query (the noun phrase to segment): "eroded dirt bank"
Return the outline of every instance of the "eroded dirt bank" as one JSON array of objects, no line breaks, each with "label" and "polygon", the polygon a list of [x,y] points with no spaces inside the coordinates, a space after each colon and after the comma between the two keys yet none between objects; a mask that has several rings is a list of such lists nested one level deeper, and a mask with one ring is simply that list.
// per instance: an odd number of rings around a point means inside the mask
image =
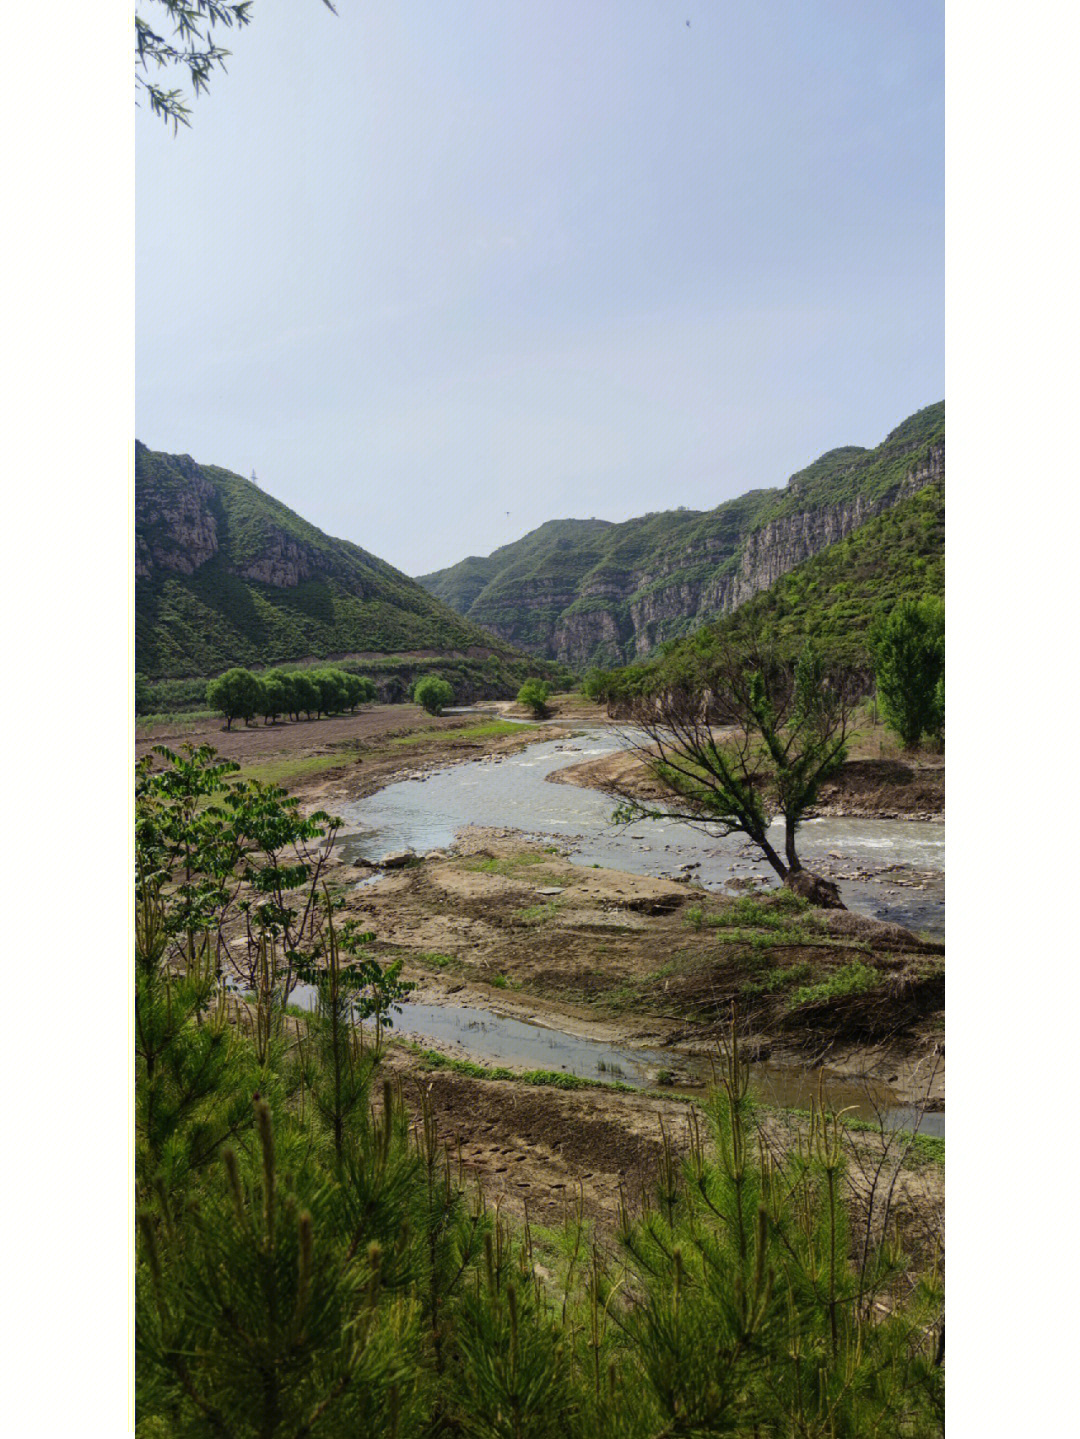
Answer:
[{"label": "eroded dirt bank", "polygon": [[[834,779],[823,785],[818,804],[807,815],[940,820],[945,816],[944,760],[936,761],[921,758],[912,760],[870,756],[847,761]],[[622,752],[580,762],[549,775],[550,781],[615,793],[623,793],[646,802],[663,802],[666,793],[653,780],[641,758],[632,753]]]},{"label": "eroded dirt bank", "polygon": [[405,960],[405,972],[425,1002],[471,1006],[615,1043],[670,1048],[673,1083],[680,1080],[680,1054],[709,1054],[727,1032],[734,1006],[756,1057],[820,1063],[839,1073],[858,1073],[888,1081],[905,1102],[943,1102],[943,1065],[927,1093],[930,1060],[942,1051],[943,945],[850,911],[816,911],[784,891],[732,898],[676,881],[572,864],[556,846],[527,841],[512,831],[466,829],[452,854],[440,852],[367,883],[370,866],[338,863],[331,872],[349,913],[374,934],[377,953]]}]

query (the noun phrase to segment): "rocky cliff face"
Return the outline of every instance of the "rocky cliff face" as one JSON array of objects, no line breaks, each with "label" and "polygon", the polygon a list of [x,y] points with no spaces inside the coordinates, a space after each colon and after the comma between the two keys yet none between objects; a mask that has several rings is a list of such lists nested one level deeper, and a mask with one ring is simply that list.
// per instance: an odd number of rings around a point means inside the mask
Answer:
[{"label": "rocky cliff face", "polygon": [[330,559],[275,528],[267,526],[261,534],[259,552],[251,558],[237,564],[233,569],[241,578],[258,582],[278,588],[292,588],[307,580],[332,573],[333,567]]},{"label": "rocky cliff face", "polygon": [[801,490],[792,486],[786,512],[733,536],[701,535],[650,556],[647,564],[585,577],[577,585],[557,584],[542,573],[514,582],[512,605],[501,591],[497,606],[481,595],[468,615],[510,643],[581,670],[591,664],[618,664],[648,655],[660,642],[680,636],[712,617],[733,611],[787,572],[925,486],[944,481],[944,440],[922,450],[899,480],[884,493],[868,496],[858,492],[834,504],[820,504],[820,496],[800,507]]},{"label": "rocky cliff face", "polygon": [[136,542],[135,569],[137,578],[149,578],[155,569],[190,575],[218,552],[218,527],[212,507],[213,488],[189,456],[177,457],[176,468],[183,482],[148,493],[144,488],[136,487]]},{"label": "rocky cliff face", "polygon": [[[304,581],[334,574],[333,555],[288,533],[264,513],[240,525],[240,546],[230,546],[224,542],[232,529],[212,479],[190,456],[174,456],[168,473],[156,483],[136,485],[136,578],[149,579],[158,571],[190,576],[220,553],[226,573],[281,589],[295,587]],[[144,451],[141,467],[147,464]]]}]

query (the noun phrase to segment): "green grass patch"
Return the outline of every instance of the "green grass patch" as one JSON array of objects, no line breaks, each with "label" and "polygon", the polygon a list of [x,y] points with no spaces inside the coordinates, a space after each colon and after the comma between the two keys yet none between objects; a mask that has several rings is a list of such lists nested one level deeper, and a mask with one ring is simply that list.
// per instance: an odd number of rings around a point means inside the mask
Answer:
[{"label": "green grass patch", "polygon": [[391,743],[396,746],[404,746],[422,743],[440,739],[451,742],[476,739],[500,737],[514,733],[523,733],[521,724],[504,721],[493,721],[460,728],[431,728],[394,738]]},{"label": "green grass patch", "polygon": [[778,931],[791,928],[791,921],[794,916],[805,913],[810,907],[808,901],[786,889],[781,889],[769,897],[745,896],[735,900],[723,909],[705,917],[707,923],[718,928],[748,928]]},{"label": "green grass patch", "polygon": [[280,759],[242,767],[238,777],[288,787],[289,783],[301,778],[327,770],[340,767],[346,762],[341,754],[329,754]]},{"label": "green grass patch", "polygon": [[511,856],[467,859],[462,862],[462,867],[468,871],[499,875],[513,879],[525,878],[521,871],[527,871],[529,881],[538,885],[566,885],[573,882],[573,878],[537,867],[551,862],[548,853],[522,852]]},{"label": "green grass patch", "polygon": [[809,1004],[826,1002],[871,990],[879,986],[882,978],[881,973],[857,960],[845,965],[821,982],[800,988],[792,994],[790,1002],[794,1009]]},{"label": "green grass patch", "polygon": [[546,903],[536,904],[514,911],[512,918],[520,924],[533,926],[545,923],[554,917],[561,906],[559,901],[551,901]]},{"label": "green grass patch", "polygon": [[416,961],[437,969],[446,969],[459,967],[462,962],[456,956],[435,952],[421,952],[414,957]]},{"label": "green grass patch", "polygon": [[586,1078],[560,1071],[542,1070],[515,1071],[505,1067],[486,1067],[474,1062],[444,1055],[437,1051],[425,1048],[410,1041],[398,1041],[403,1043],[430,1069],[444,1069],[478,1080],[506,1080],[536,1086],[545,1086],[568,1090],[602,1088],[631,1092],[634,1088],[624,1083]]},{"label": "green grass patch", "polygon": [[779,966],[768,970],[758,978],[747,982],[741,988],[741,993],[747,998],[757,998],[764,994],[771,994],[794,985],[806,986],[813,980],[815,973],[814,967],[808,962],[802,962],[788,967]]}]

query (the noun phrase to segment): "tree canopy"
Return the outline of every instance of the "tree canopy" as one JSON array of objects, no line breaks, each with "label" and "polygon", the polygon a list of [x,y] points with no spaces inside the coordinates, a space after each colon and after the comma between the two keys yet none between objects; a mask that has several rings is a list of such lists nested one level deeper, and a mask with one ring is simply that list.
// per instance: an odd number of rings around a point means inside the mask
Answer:
[{"label": "tree canopy", "polygon": [[872,636],[878,699],[886,722],[906,746],[914,747],[925,734],[939,740],[944,734],[944,694],[945,616],[943,602],[935,597],[927,597],[921,600],[905,599],[894,606],[887,617],[876,626]]},{"label": "tree canopy", "polygon": [[534,677],[526,680],[519,689],[517,697],[518,703],[530,709],[535,717],[542,718],[547,714],[547,701],[550,691],[549,683]]},{"label": "tree canopy", "polygon": [[416,683],[413,690],[414,701],[419,704],[430,714],[439,715],[453,700],[453,689],[447,681],[437,676],[430,675],[421,678]]}]

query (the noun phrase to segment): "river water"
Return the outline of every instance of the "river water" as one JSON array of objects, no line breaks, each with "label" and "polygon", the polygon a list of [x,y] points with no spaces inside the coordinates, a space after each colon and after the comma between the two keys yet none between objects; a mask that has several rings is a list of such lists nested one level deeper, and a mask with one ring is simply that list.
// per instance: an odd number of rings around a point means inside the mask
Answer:
[{"label": "river water", "polygon": [[[378,860],[395,850],[449,848],[458,830],[469,824],[515,829],[536,837],[556,840],[573,862],[656,876],[677,877],[685,865],[696,865],[691,874],[707,889],[721,890],[733,880],[773,885],[778,882],[772,870],[741,836],[715,837],[676,821],[645,820],[624,828],[611,825],[613,799],[599,791],[548,781],[549,774],[575,763],[613,753],[624,746],[615,730],[592,730],[568,741],[541,740],[515,755],[453,766],[420,779],[398,782],[361,801],[338,807],[347,824],[360,832],[344,842],[346,857]],[[836,880],[848,908],[939,937],[944,933],[944,824],[918,821],[840,818],[806,820],[799,830],[799,853],[807,867]],[[776,828],[777,844],[782,851],[782,828]]]},{"label": "river water", "polygon": [[[394,851],[448,848],[463,825],[515,829],[540,840],[554,840],[573,862],[674,879],[691,864],[693,877],[707,889],[730,891],[731,882],[763,888],[778,881],[741,836],[717,837],[676,821],[645,820],[624,828],[612,825],[613,799],[598,791],[548,781],[549,775],[570,765],[613,753],[624,746],[616,731],[596,729],[567,740],[539,740],[514,756],[488,757],[391,785],[363,800],[337,807],[352,833],[342,839],[343,858],[379,860]],[[824,818],[805,822],[799,832],[799,853],[807,866],[836,880],[848,908],[934,935],[944,933],[944,824],[914,821]],[[651,1086],[675,1061],[676,1079],[699,1084],[708,1078],[702,1061],[666,1052],[622,1048],[485,1011],[408,1002],[394,1025],[401,1032],[445,1045],[478,1062],[561,1070],[588,1078],[614,1078],[637,1087]],[[883,1114],[890,1125],[908,1127],[915,1117],[886,1086],[830,1076],[828,1102],[870,1120]],[[789,1107],[807,1108],[816,1093],[820,1073],[764,1064],[754,1066],[754,1087],[764,1100]],[[922,1115],[922,1132],[943,1133],[944,1115]]]}]

